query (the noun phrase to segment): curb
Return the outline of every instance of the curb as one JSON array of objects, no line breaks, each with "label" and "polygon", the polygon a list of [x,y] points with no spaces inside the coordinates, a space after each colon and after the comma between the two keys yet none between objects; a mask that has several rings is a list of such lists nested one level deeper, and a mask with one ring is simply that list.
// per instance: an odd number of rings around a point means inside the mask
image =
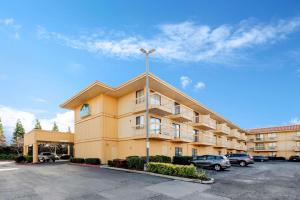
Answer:
[{"label": "curb", "polygon": [[154,173],[150,172],[134,170],[127,169],[121,168],[110,167],[106,165],[102,165],[100,168],[106,169],[110,169],[119,171],[123,171],[133,173],[137,173],[149,175],[154,176],[166,178],[170,179],[183,181],[188,182],[198,183],[205,184],[210,184],[214,183],[214,179],[212,177],[209,181],[205,181],[196,179],[187,178],[183,177],[179,177],[166,175]]},{"label": "curb", "polygon": [[85,167],[89,167],[100,168],[100,165],[84,164],[76,163],[67,163],[70,165],[80,166]]}]

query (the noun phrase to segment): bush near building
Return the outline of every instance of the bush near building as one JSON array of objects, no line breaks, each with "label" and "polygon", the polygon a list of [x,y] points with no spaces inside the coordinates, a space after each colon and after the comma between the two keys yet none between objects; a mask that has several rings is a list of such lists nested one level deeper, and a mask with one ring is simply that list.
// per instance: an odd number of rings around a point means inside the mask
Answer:
[{"label": "bush near building", "polygon": [[85,161],[86,164],[99,165],[101,164],[101,160],[98,158],[86,158]]},{"label": "bush near building", "polygon": [[190,165],[193,158],[192,156],[174,156],[173,159],[173,164],[184,165]]},{"label": "bush near building", "polygon": [[123,168],[127,168],[127,161],[124,159],[114,159],[112,162],[112,166],[114,167]]},{"label": "bush near building", "polygon": [[75,163],[84,163],[85,162],[84,158],[72,158],[71,157],[70,162]]},{"label": "bush near building", "polygon": [[204,180],[209,180],[205,172],[198,172],[195,166],[191,165],[178,165],[167,163],[161,163],[149,162],[147,165],[147,171],[149,172],[161,174],[165,175],[176,176],[182,177],[199,179]]},{"label": "bush near building", "polygon": [[15,160],[15,159],[17,156],[17,154],[0,154],[0,160]]},{"label": "bush near building", "polygon": [[144,166],[144,162],[145,163],[143,159],[141,157],[137,156],[130,156],[126,158],[127,166],[128,169],[130,169],[143,170]]}]

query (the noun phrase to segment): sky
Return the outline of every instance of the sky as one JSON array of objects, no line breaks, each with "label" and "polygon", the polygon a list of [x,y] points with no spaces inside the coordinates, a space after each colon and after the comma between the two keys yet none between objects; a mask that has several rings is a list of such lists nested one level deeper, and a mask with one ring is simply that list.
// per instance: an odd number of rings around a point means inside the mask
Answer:
[{"label": "sky", "polygon": [[241,127],[249,128],[300,123],[300,2],[289,0],[271,0],[215,1],[211,0],[193,1],[156,0],[152,1],[133,0],[123,1],[66,1],[11,1],[1,1],[0,12],[0,117],[3,123],[7,140],[10,141],[17,119],[21,120],[27,132],[33,128],[35,119],[40,119],[43,129],[51,129],[53,122],[56,121],[61,131],[66,131],[69,125],[73,129],[73,112],[59,108],[59,104],[96,80],[112,86],[117,86],[145,71],[145,57],[140,53],[139,48],[157,49],[150,59],[150,71],[159,77]]}]

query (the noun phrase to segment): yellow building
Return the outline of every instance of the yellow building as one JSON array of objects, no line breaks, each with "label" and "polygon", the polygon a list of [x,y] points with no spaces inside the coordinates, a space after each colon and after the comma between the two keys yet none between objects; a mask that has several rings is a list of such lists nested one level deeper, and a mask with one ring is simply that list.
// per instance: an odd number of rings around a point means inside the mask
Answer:
[{"label": "yellow building", "polygon": [[247,145],[248,147],[248,152],[253,155],[275,156],[280,157],[284,157],[287,159],[293,155],[300,155],[300,125],[290,125],[288,126],[282,126],[263,128],[250,129],[247,135],[248,139]]},{"label": "yellow building", "polygon": [[[119,86],[114,88],[97,81],[66,101],[60,107],[75,111],[75,125],[74,148],[75,156],[86,158],[96,157],[101,159],[105,163],[109,160],[117,158],[124,158],[131,155],[145,156],[146,152],[145,104],[145,74],[141,74],[133,79]],[[149,74],[149,100],[150,114],[149,118],[150,136],[150,155],[165,155],[169,156],[182,155],[223,154],[230,152],[246,152],[246,132],[228,120],[224,118],[160,79],[152,74]]]}]

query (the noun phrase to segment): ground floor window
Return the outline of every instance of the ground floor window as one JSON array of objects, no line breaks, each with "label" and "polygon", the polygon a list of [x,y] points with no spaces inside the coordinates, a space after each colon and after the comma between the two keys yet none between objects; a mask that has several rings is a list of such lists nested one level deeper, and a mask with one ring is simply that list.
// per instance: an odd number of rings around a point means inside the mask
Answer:
[{"label": "ground floor window", "polygon": [[175,147],[175,156],[182,156],[182,148],[180,147]]},{"label": "ground floor window", "polygon": [[192,157],[196,157],[198,154],[197,149],[193,148],[192,151]]}]

